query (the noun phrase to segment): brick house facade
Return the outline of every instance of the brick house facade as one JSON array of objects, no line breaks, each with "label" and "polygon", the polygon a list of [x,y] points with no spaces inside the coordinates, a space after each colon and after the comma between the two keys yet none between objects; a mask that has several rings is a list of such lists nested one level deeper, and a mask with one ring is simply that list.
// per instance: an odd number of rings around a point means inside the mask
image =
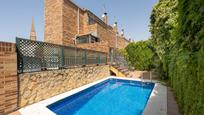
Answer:
[{"label": "brick house facade", "polygon": [[16,46],[14,43],[0,42],[0,115],[10,112],[17,109],[18,94],[17,73],[17,61]]},{"label": "brick house facade", "polygon": [[[102,19],[98,17],[87,9],[83,9],[79,7],[71,1],[69,0],[45,0],[45,30],[44,35],[45,33],[44,40],[45,42],[61,44],[62,45],[76,45],[77,47],[96,50],[99,51],[110,53],[112,48],[113,49],[121,49],[125,47],[129,42],[126,38],[118,34],[117,24],[116,22],[114,26],[111,26],[107,24],[108,20],[107,13],[105,13],[103,19]],[[78,43],[77,40],[79,38],[82,43]]]}]

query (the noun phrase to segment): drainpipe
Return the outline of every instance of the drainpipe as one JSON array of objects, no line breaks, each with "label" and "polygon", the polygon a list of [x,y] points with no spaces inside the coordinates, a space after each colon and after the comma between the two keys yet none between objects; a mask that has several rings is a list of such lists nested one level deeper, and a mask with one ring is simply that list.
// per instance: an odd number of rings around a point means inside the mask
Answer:
[{"label": "drainpipe", "polygon": [[76,40],[80,32],[80,9],[78,7],[77,16],[77,33],[75,37],[75,42],[74,40],[75,44],[74,42],[75,46],[75,67],[76,65],[76,60],[77,50],[77,46],[76,48],[77,43]]},{"label": "drainpipe", "polygon": [[77,37],[80,33],[80,9],[78,7],[77,16],[77,34],[75,36],[75,46],[76,44],[76,39]]},{"label": "drainpipe", "polygon": [[116,49],[118,49],[118,36],[116,32]]},{"label": "drainpipe", "polygon": [[80,32],[80,9],[78,8],[77,21],[77,26],[78,27],[77,30],[78,28],[77,32],[78,36]]},{"label": "drainpipe", "polygon": [[113,26],[113,28],[116,33],[115,36],[116,34],[116,45],[115,43],[116,50],[118,47],[118,23],[116,21]]}]

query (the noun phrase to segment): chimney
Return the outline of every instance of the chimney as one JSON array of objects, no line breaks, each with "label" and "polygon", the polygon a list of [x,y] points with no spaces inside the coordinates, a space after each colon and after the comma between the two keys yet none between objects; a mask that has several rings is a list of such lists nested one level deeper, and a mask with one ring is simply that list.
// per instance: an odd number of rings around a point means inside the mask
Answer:
[{"label": "chimney", "polygon": [[122,29],[121,32],[121,36],[124,37],[124,29]]},{"label": "chimney", "polygon": [[118,23],[116,21],[113,25],[114,32],[115,31],[118,35]]},{"label": "chimney", "polygon": [[102,16],[102,20],[107,24],[108,24],[108,17],[106,11]]},{"label": "chimney", "polygon": [[34,18],[32,18],[32,22],[30,36],[30,40],[32,40],[36,41],[36,34],[34,24]]}]

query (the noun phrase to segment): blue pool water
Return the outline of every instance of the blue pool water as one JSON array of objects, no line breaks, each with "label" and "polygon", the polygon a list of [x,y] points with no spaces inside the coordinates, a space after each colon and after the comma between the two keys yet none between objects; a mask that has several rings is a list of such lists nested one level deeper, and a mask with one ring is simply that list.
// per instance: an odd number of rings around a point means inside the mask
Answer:
[{"label": "blue pool water", "polygon": [[154,84],[152,83],[145,83],[145,84],[138,81],[121,80],[117,79],[109,79],[105,81],[91,87],[73,95],[63,99],[48,106],[48,108],[58,115],[141,115],[145,107],[151,93],[154,86]]}]

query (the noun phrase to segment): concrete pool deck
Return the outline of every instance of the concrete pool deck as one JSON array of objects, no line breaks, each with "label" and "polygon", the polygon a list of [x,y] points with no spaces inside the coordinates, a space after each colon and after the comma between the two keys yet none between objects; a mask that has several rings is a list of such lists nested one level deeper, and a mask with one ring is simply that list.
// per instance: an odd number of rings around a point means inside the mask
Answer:
[{"label": "concrete pool deck", "polygon": [[167,87],[158,83],[156,83],[151,95],[149,99],[145,109],[143,113],[143,115],[167,115]]},{"label": "concrete pool deck", "polygon": [[[98,81],[92,83],[81,87],[64,93],[53,97],[39,102],[25,107],[20,109],[19,111],[21,115],[55,115],[55,113],[54,113],[46,107],[46,106],[51,104],[57,101],[73,94],[83,90],[94,85],[103,81],[111,78],[122,79],[138,81],[142,81],[140,79],[128,78],[124,78],[109,76],[111,77],[108,77]],[[150,99],[149,99],[145,109],[143,113],[143,115],[167,115],[167,90],[166,86],[164,86],[160,84],[155,81],[153,81],[155,84],[155,86],[151,94]],[[145,82],[149,82],[149,80],[144,80]]]}]

